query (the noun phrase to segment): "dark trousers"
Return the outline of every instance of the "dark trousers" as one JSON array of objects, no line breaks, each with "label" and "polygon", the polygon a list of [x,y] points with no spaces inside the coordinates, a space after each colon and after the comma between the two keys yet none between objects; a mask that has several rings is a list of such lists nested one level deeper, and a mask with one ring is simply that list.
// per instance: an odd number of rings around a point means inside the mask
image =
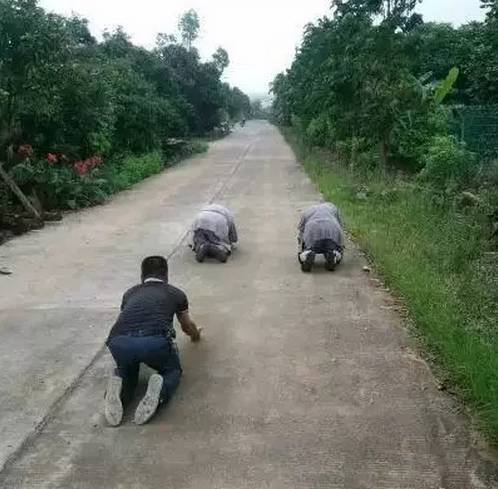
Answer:
[{"label": "dark trousers", "polygon": [[[332,252],[336,250],[342,253],[342,248],[338,245],[333,240],[329,239],[317,240],[310,249],[317,254],[323,254],[325,255]],[[307,250],[303,244],[303,251]]]},{"label": "dark trousers", "polygon": [[212,231],[200,229],[196,229],[194,232],[193,241],[193,251],[197,252],[201,246],[206,245],[214,246],[222,251],[227,249],[221,244],[218,238]]},{"label": "dark trousers", "polygon": [[168,402],[178,387],[182,373],[177,346],[173,341],[164,336],[116,336],[109,341],[108,347],[117,365],[116,374],[123,379],[122,398],[123,403],[128,403],[133,397],[138,381],[140,364],[143,363],[155,370],[163,377],[164,381],[161,397],[161,403]]},{"label": "dark trousers", "polygon": [[334,241],[330,239],[322,239],[324,240],[319,240],[314,243],[311,247],[305,245],[304,241],[301,246],[301,250],[299,253],[310,250],[317,254],[321,254],[326,255],[335,251],[339,251],[342,255],[344,248],[340,246]]}]

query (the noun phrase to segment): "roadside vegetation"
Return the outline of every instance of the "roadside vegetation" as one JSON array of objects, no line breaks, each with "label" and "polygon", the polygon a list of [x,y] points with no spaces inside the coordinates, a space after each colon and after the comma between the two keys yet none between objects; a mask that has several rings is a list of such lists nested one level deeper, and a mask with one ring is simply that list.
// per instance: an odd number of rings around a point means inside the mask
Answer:
[{"label": "roadside vegetation", "polygon": [[[86,19],[49,14],[38,6],[37,0],[0,0],[0,161],[8,175],[35,206],[43,212],[55,209],[73,209],[102,202],[110,195],[129,186],[186,156],[207,149],[201,139],[226,133],[234,122],[250,115],[251,103],[245,93],[222,82],[222,74],[229,64],[229,55],[220,47],[208,61],[202,61],[194,44],[200,29],[199,19],[195,11],[186,12],[179,22],[178,35],[158,34],[156,47],[150,50],[134,45],[122,29],[104,33],[103,41],[97,41],[90,33]],[[0,178],[0,229],[11,226],[12,220],[19,222],[21,212],[18,199]]]},{"label": "roadside vegetation", "polygon": [[479,425],[492,441],[498,442],[498,123],[498,57],[498,1],[481,1],[487,19],[457,28],[447,24],[426,23],[414,11],[417,1],[337,0],[332,16],[306,28],[304,38],[291,69],[275,78],[273,116],[300,157],[308,173],[327,198],[342,207],[351,233],[370,257],[388,285],[401,297],[412,315],[414,329],[441,370],[442,387],[457,393],[473,407]]}]

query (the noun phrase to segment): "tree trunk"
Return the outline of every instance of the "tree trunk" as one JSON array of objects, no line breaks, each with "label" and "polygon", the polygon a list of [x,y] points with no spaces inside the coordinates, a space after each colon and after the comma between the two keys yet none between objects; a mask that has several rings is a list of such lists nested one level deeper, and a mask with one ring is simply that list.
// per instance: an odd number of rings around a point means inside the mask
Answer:
[{"label": "tree trunk", "polygon": [[37,209],[34,207],[30,201],[24,194],[7,172],[3,168],[1,161],[0,163],[0,176],[13,193],[18,197],[20,201],[23,205],[27,212],[33,216],[36,219],[41,221],[41,216]]}]

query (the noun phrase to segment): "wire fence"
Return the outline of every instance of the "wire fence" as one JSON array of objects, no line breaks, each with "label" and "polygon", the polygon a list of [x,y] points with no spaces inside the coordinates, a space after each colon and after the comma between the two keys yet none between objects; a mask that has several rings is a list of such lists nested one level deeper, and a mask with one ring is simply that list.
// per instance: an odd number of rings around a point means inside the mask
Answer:
[{"label": "wire fence", "polygon": [[470,150],[479,154],[482,158],[489,159],[493,159],[498,157],[498,105],[491,105],[489,106],[455,106],[450,108],[452,115],[451,131],[459,140],[465,142],[467,146]]}]

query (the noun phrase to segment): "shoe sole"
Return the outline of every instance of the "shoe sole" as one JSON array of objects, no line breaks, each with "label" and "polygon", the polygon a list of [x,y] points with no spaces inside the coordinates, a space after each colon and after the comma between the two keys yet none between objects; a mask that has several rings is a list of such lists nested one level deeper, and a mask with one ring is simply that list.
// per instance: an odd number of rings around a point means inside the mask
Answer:
[{"label": "shoe sole", "polygon": [[314,252],[310,252],[307,256],[304,262],[301,264],[301,268],[303,272],[308,273],[312,271],[312,269],[315,259],[315,254]]},{"label": "shoe sole", "polygon": [[105,399],[105,405],[104,412],[107,423],[112,427],[116,427],[121,424],[123,417],[123,406],[121,401],[122,379],[117,376],[113,376],[109,379]]},{"label": "shoe sole", "polygon": [[137,408],[135,414],[134,423],[138,425],[142,425],[148,422],[154,415],[160,403],[160,397],[164,381],[161,375],[157,374],[153,374],[149,379],[147,391]]},{"label": "shoe sole", "polygon": [[204,248],[196,252],[196,259],[198,263],[203,263],[206,257],[206,251]]},{"label": "shoe sole", "polygon": [[228,260],[228,253],[222,250],[217,246],[213,245],[209,245],[208,252],[209,256],[221,262],[222,263],[226,263]]},{"label": "shoe sole", "polygon": [[335,261],[335,257],[333,253],[329,254],[328,254],[324,257],[326,258],[326,262],[325,266],[326,270],[331,271],[331,272],[335,271],[337,265]]}]

